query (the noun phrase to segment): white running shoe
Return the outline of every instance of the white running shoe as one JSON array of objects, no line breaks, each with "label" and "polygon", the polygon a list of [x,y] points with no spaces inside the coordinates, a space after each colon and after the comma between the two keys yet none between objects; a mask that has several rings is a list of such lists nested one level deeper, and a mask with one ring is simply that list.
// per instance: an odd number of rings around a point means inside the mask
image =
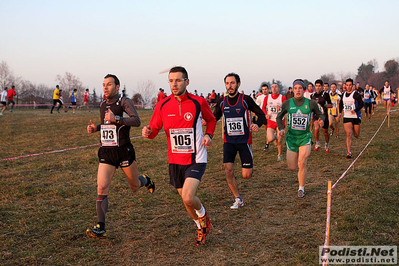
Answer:
[{"label": "white running shoe", "polygon": [[240,198],[236,198],[234,203],[233,204],[230,208],[233,209],[238,209],[239,207],[243,207],[244,205],[244,203],[242,199]]}]

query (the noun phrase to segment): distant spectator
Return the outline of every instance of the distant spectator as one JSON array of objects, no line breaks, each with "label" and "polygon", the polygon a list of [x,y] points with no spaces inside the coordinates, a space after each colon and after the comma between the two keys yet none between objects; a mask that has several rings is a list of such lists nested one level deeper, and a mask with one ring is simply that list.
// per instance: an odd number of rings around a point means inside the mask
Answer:
[{"label": "distant spectator", "polygon": [[159,90],[157,98],[157,103],[161,101],[165,98],[166,98],[166,96],[163,89],[161,88],[159,88]]}]

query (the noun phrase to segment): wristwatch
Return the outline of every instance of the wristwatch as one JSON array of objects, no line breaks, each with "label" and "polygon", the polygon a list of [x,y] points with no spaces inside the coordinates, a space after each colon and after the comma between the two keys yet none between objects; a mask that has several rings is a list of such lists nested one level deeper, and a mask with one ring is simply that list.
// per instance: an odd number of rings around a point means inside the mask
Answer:
[{"label": "wristwatch", "polygon": [[117,115],[116,114],[115,119],[117,124],[119,124],[121,119],[121,117]]}]

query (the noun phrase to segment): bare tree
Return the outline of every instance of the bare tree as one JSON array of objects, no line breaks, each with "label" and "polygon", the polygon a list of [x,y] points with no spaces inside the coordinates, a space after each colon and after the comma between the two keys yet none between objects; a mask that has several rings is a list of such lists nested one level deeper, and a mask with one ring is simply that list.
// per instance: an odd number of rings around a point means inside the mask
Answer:
[{"label": "bare tree", "polygon": [[72,90],[76,88],[78,93],[78,95],[82,95],[84,90],[84,87],[82,83],[79,78],[73,75],[72,73],[67,72],[63,75],[65,76],[57,75],[56,80],[59,84],[61,90],[62,89],[65,93],[65,95],[69,95],[69,94]]},{"label": "bare tree", "polygon": [[0,85],[2,88],[13,85],[12,84],[12,82],[14,78],[13,74],[9,66],[6,61],[2,61],[0,65]]},{"label": "bare tree", "polygon": [[134,94],[140,94],[142,99],[143,105],[146,106],[151,104],[153,99],[156,95],[156,93],[157,93],[155,84],[150,80],[146,80],[148,81],[141,81],[137,82],[137,87]]},{"label": "bare tree", "polygon": [[335,81],[336,77],[335,79],[335,74],[333,73],[327,73],[329,74],[325,74],[321,76],[321,79],[323,82],[330,83],[334,81]]},{"label": "bare tree", "polygon": [[342,71],[338,73],[338,77],[339,76],[341,81],[344,82],[345,82],[345,80],[354,76],[355,75],[351,72],[344,72]]}]

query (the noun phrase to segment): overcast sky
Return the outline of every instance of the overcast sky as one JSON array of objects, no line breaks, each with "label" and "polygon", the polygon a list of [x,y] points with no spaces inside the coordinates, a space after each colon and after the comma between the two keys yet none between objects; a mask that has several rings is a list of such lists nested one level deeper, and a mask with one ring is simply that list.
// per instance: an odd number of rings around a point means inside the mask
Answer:
[{"label": "overcast sky", "polygon": [[312,81],[327,73],[351,72],[355,75],[360,64],[376,58],[380,71],[387,60],[399,57],[399,0],[292,1],[233,1],[156,1],[152,0],[110,1],[76,1],[0,0],[1,17],[0,61],[6,61],[15,75],[37,84],[42,83],[52,87],[56,85],[55,76],[69,72],[80,78],[85,86],[101,91],[103,76],[108,73],[115,73],[131,94],[137,82],[151,80],[157,88],[162,87],[170,94],[166,74],[158,73],[175,65],[185,66],[189,73],[190,83],[188,89],[206,93],[215,88],[219,92],[224,91],[223,77],[229,72],[237,72],[242,78],[241,88],[247,93],[258,88],[262,81],[280,80],[288,87],[296,77]]}]

